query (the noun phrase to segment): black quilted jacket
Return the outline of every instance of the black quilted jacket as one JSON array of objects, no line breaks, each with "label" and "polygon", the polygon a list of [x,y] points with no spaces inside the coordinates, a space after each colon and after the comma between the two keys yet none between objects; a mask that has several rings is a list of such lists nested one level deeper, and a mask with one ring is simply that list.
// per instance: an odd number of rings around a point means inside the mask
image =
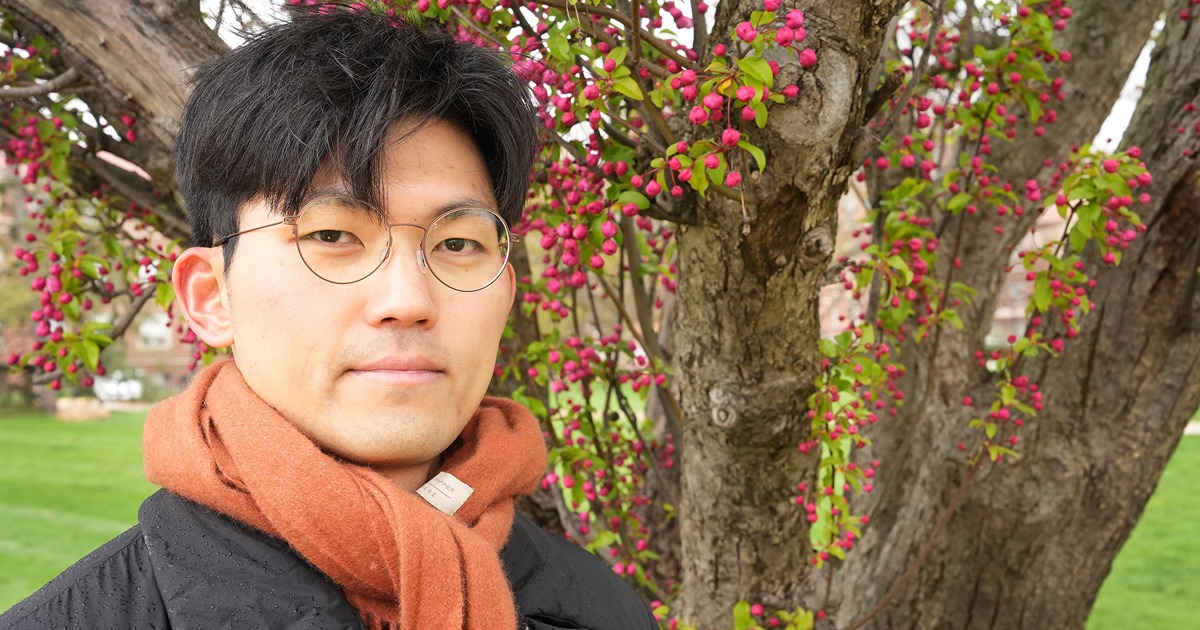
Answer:
[{"label": "black quilted jacket", "polygon": [[[94,630],[255,628],[324,629],[362,628],[359,617],[337,586],[283,543],[161,489],[142,504],[137,525],[93,552],[0,617],[0,630],[74,628]],[[539,528],[519,513],[501,557],[517,604],[521,627],[530,630],[584,629],[595,630],[652,630],[658,627],[648,608],[602,561],[571,543]]]}]

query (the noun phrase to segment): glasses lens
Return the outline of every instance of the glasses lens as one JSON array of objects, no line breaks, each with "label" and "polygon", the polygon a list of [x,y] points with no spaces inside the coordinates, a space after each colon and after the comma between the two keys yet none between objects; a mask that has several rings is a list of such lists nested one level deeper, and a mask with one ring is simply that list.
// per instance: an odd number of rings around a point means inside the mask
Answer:
[{"label": "glasses lens", "polygon": [[387,241],[387,229],[370,207],[352,199],[340,197],[316,199],[302,209],[296,225],[299,252],[306,265],[319,277],[333,283],[351,283],[365,278],[381,264]]},{"label": "glasses lens", "polygon": [[425,241],[425,257],[430,269],[438,279],[449,287],[461,291],[477,291],[491,284],[503,270],[509,254],[509,234],[505,224],[497,214],[485,209],[468,208],[452,211],[441,216],[429,227]]}]

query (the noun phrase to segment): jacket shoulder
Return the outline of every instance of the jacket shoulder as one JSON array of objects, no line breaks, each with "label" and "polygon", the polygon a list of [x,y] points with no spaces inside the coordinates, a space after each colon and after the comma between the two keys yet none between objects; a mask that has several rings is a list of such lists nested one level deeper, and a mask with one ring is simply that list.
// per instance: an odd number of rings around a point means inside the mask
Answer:
[{"label": "jacket shoulder", "polygon": [[518,512],[515,517],[512,533],[500,555],[520,613],[530,630],[549,630],[583,628],[590,630],[654,630],[659,627],[645,601],[620,579],[604,561],[571,542],[542,529]]},{"label": "jacket shoulder", "polygon": [[166,491],[160,491],[147,500],[138,514],[165,610],[174,630],[221,628],[271,628],[286,627],[296,630],[314,630],[362,628],[361,620],[338,586],[302,558],[284,542]]},{"label": "jacket shoulder", "polygon": [[36,592],[0,616],[0,630],[83,628],[128,628],[163,629],[170,628],[140,526],[135,526],[97,549],[67,569]]}]

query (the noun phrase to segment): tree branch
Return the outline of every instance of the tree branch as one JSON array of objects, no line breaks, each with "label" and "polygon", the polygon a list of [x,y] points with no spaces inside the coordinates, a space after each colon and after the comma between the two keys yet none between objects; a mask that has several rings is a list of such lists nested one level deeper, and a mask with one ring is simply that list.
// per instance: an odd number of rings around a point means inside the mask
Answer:
[{"label": "tree branch", "polygon": [[80,71],[73,66],[60,74],[42,83],[23,87],[7,88],[0,90],[0,100],[13,100],[25,98],[44,96],[53,92],[59,92],[76,80],[80,77]]},{"label": "tree branch", "polygon": [[138,189],[138,183],[146,183],[143,179],[134,174],[117,167],[93,155],[88,155],[84,160],[85,165],[98,176],[110,183],[124,196],[144,207],[164,222],[164,233],[177,237],[190,235],[190,227],[187,222],[175,213],[163,207],[163,202],[150,196],[147,192]]},{"label": "tree branch", "polygon": [[698,55],[703,53],[707,46],[708,34],[705,12],[699,10],[700,0],[691,0],[693,27],[693,49]]},{"label": "tree branch", "polygon": [[665,42],[637,26],[636,21],[631,22],[629,18],[617,11],[605,7],[588,5],[582,3],[570,5],[564,0],[536,0],[537,4],[558,9],[564,11],[571,9],[591,15],[595,15],[615,20],[627,28],[636,30],[640,38],[644,40],[664,55],[684,67],[700,70],[698,66],[674,50]]},{"label": "tree branch", "polygon": [[[106,332],[115,342],[123,336],[137,315],[149,300],[154,297],[158,284],[148,284],[149,288],[131,302],[128,310],[113,324],[113,328]],[[63,376],[62,371],[57,369],[52,371],[30,376],[33,384],[40,385],[46,383]]]}]

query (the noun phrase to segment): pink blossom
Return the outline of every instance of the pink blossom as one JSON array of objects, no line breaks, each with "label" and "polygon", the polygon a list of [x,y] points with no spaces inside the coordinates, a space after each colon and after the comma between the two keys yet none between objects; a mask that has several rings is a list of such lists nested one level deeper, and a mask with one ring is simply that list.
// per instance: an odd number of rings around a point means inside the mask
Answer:
[{"label": "pink blossom", "polygon": [[737,25],[736,30],[737,36],[743,41],[748,43],[753,41],[758,35],[757,31],[751,23],[747,21],[743,21]]}]

